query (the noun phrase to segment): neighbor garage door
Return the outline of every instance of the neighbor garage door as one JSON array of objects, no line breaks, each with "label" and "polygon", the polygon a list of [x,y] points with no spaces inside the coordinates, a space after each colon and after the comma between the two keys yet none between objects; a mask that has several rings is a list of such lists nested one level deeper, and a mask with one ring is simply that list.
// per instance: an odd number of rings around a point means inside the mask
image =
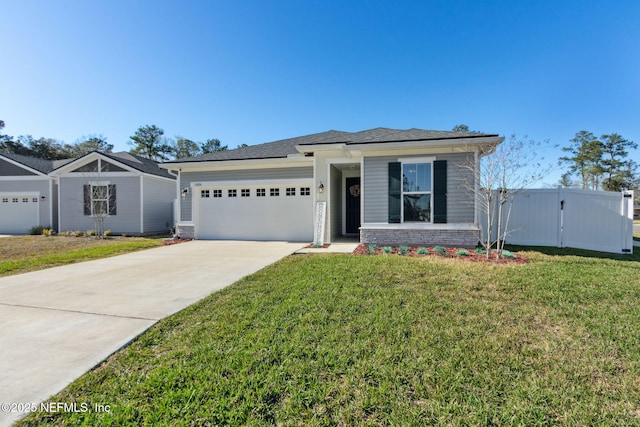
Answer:
[{"label": "neighbor garage door", "polygon": [[265,240],[288,241],[311,241],[313,234],[312,222],[313,218],[311,188],[308,184],[296,185],[291,184],[283,185],[274,183],[269,185],[211,186],[194,187],[194,217],[196,238],[201,239]]},{"label": "neighbor garage door", "polygon": [[31,227],[39,225],[38,204],[39,198],[37,194],[0,193],[0,233],[5,234],[24,234],[28,233]]}]

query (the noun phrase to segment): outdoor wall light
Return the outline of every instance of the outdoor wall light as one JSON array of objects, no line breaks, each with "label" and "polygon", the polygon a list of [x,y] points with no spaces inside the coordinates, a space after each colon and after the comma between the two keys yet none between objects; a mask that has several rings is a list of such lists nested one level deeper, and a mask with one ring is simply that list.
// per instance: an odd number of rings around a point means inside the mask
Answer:
[{"label": "outdoor wall light", "polygon": [[321,181],[318,187],[319,192],[322,193],[323,193],[324,189],[324,185]]},{"label": "outdoor wall light", "polygon": [[186,197],[189,193],[189,189],[190,188],[186,187],[182,189],[181,193],[183,197]]},{"label": "outdoor wall light", "polygon": [[46,195],[42,195],[41,198],[41,200],[44,200],[42,201],[46,200]]}]

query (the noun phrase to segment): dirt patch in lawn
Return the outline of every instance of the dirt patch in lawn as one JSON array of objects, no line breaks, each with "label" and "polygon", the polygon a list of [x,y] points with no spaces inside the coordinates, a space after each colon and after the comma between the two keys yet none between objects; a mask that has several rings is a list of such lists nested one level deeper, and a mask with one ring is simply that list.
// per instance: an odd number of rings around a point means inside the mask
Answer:
[{"label": "dirt patch in lawn", "polygon": [[513,255],[513,258],[507,257],[496,259],[494,253],[488,260],[486,254],[478,253],[473,249],[455,248],[440,248],[440,250],[435,248],[399,247],[379,246],[374,250],[370,250],[367,245],[360,244],[353,253],[359,255],[397,255],[415,257],[437,257],[458,259],[470,262],[485,262],[501,264],[529,264],[529,259],[518,253],[508,252]]},{"label": "dirt patch in lawn", "polygon": [[108,246],[124,242],[131,242],[149,239],[134,237],[128,237],[114,236],[103,239],[92,237],[75,237],[31,235],[27,236],[15,236],[0,239],[0,260],[20,260],[24,258],[58,253],[73,250],[90,248],[102,246]]}]

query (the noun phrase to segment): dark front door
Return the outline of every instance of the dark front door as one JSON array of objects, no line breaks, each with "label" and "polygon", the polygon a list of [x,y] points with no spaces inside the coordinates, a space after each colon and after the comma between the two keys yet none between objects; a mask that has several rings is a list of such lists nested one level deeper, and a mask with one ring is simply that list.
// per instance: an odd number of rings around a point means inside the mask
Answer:
[{"label": "dark front door", "polygon": [[350,178],[346,178],[345,206],[346,208],[346,234],[356,233],[355,234],[359,233],[360,221],[360,208],[361,204],[360,193],[360,177],[354,177]]}]

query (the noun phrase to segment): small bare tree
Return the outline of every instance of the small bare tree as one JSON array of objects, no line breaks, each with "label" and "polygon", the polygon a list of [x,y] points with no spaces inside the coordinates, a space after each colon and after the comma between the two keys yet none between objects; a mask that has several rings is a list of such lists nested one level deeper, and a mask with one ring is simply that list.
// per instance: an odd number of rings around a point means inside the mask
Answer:
[{"label": "small bare tree", "polygon": [[[475,158],[458,166],[467,169],[475,179],[463,182],[464,188],[472,193],[479,209],[486,216],[484,234],[481,241],[486,250],[487,258],[491,258],[493,248],[496,248],[496,259],[501,256],[509,230],[508,226],[514,197],[518,192],[543,178],[550,171],[550,166],[543,166],[544,159],[541,150],[548,142],[542,143],[512,135],[509,139],[496,147],[477,147],[476,154],[479,159],[479,168]],[[495,238],[493,237],[494,227],[496,228]]]}]

